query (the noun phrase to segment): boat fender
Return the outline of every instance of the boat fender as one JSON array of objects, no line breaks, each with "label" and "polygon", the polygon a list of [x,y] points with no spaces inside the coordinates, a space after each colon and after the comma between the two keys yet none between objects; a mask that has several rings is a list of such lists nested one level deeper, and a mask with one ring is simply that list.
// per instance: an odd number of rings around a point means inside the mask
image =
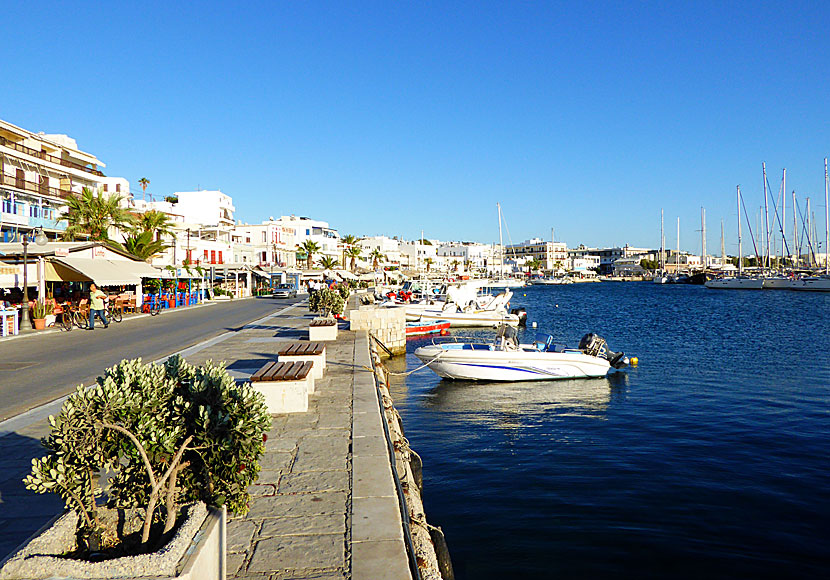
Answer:
[{"label": "boat fender", "polygon": [[447,543],[443,532],[440,527],[433,526],[427,523],[427,527],[435,550],[435,554],[438,562],[439,571],[443,580],[455,580],[453,568]]}]

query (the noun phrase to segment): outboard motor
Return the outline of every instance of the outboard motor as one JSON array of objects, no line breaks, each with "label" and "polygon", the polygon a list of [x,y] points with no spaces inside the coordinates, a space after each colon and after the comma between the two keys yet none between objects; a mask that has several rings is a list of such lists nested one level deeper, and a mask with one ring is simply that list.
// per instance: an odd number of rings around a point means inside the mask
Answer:
[{"label": "outboard motor", "polygon": [[527,324],[527,312],[525,308],[521,307],[511,309],[510,313],[519,316],[519,325],[525,327]]},{"label": "outboard motor", "polygon": [[624,352],[615,352],[608,349],[605,339],[593,333],[588,333],[580,340],[578,348],[589,355],[601,358],[605,358],[613,368],[618,369],[628,366],[629,361],[625,356]]}]

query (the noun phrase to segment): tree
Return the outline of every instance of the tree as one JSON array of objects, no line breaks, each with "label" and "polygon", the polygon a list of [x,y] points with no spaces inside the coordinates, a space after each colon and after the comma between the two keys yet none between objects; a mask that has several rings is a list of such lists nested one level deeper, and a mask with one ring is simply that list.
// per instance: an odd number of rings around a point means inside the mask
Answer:
[{"label": "tree", "polygon": [[136,232],[151,232],[156,241],[159,241],[163,235],[175,236],[172,222],[166,213],[155,210],[150,210],[138,216]]},{"label": "tree", "polygon": [[306,257],[307,269],[312,269],[313,261],[313,255],[321,250],[320,246],[315,242],[311,240],[306,240],[299,248],[305,253]]},{"label": "tree", "polygon": [[341,237],[341,242],[344,246],[342,257],[343,264],[345,265],[346,261],[346,257],[349,249],[356,244],[359,240],[356,236],[349,234]]},{"label": "tree", "polygon": [[126,237],[124,243],[120,245],[127,251],[142,260],[146,261],[165,250],[170,246],[159,240],[153,240],[153,233],[150,231],[137,232],[137,231]]},{"label": "tree", "polygon": [[333,269],[338,266],[338,262],[336,258],[329,256],[324,255],[320,258],[319,263],[323,269]]},{"label": "tree", "polygon": [[109,229],[114,227],[123,230],[134,224],[135,218],[119,204],[124,198],[117,194],[105,196],[101,190],[94,192],[89,188],[84,187],[80,195],[71,195],[67,200],[67,211],[60,216],[60,220],[64,220],[69,224],[61,237],[65,240],[73,241],[77,238],[82,238],[94,241],[110,241],[109,234]]},{"label": "tree", "polygon": [[533,271],[538,270],[542,265],[541,261],[535,258],[531,259],[526,264],[528,268],[528,275],[531,276]]},{"label": "tree", "polygon": [[380,260],[385,260],[385,257],[380,250],[377,248],[371,252],[370,256],[373,261],[373,270],[377,270]]},{"label": "tree", "polygon": [[356,265],[356,259],[360,257],[362,253],[363,249],[357,246],[351,246],[346,251],[346,256],[350,258],[350,267],[351,271],[355,271]]},{"label": "tree", "polygon": [[660,266],[657,260],[642,259],[640,262],[640,266],[645,270],[655,270]]},{"label": "tree", "polygon": [[434,261],[432,258],[427,258],[424,260],[426,267],[426,272],[429,273],[431,265]]},{"label": "tree", "polygon": [[456,259],[451,262],[452,268],[453,266],[453,271],[456,272],[458,271],[458,267],[460,264],[460,262]]},{"label": "tree", "polygon": [[143,192],[143,199],[147,200],[146,199],[146,189],[150,182],[146,177],[143,177],[138,180],[138,182],[142,188]]}]

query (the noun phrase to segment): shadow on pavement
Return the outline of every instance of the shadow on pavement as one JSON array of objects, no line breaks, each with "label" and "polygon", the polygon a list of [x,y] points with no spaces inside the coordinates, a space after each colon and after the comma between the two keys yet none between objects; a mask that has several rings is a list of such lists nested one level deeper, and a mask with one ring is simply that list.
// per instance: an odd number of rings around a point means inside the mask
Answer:
[{"label": "shadow on pavement", "polygon": [[0,562],[8,556],[25,541],[64,509],[64,502],[55,494],[40,495],[26,489],[22,480],[30,471],[32,458],[44,456],[45,450],[38,439],[11,433],[0,437]]}]

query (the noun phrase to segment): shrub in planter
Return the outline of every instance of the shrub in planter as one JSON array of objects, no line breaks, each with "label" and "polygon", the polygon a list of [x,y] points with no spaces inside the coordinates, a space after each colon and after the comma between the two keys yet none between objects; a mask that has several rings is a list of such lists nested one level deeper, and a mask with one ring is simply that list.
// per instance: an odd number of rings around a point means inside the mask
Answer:
[{"label": "shrub in planter", "polygon": [[342,314],[345,303],[345,300],[337,290],[327,288],[323,288],[312,293],[309,298],[309,309],[313,312],[319,312],[324,316]]},{"label": "shrub in planter", "polygon": [[[149,552],[176,524],[181,505],[196,501],[218,506],[225,505],[231,513],[244,514],[248,509],[248,487],[259,474],[258,459],[264,450],[264,434],[271,422],[262,396],[247,384],[238,386],[222,365],[192,366],[176,355],[163,365],[143,364],[140,359],[126,360],[107,370],[88,390],[80,386],[65,402],[58,417],[50,417],[51,434],[42,442],[49,452],[44,458],[32,460],[32,473],[23,480],[27,488],[39,493],[56,492],[66,503],[66,507],[78,514],[76,556],[83,559],[96,552],[111,556]],[[108,508],[119,508],[140,517],[140,532],[128,538],[124,530],[106,523],[99,513],[99,500],[106,494]],[[105,490],[99,486],[99,474],[105,471],[112,473]]]}]

